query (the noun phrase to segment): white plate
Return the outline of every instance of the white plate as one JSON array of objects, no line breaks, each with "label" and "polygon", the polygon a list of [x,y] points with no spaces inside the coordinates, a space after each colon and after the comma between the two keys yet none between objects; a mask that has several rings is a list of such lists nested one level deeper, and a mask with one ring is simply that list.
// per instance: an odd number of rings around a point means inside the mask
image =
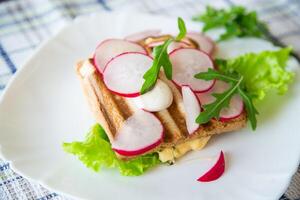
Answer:
[{"label": "white plate", "polygon": [[[203,151],[191,153],[172,166],[160,166],[139,177],[121,177],[116,170],[104,170],[100,173],[96,173],[86,168],[73,156],[64,152],[61,147],[62,142],[82,139],[87,131],[94,121],[83,96],[79,83],[74,72],[75,62],[90,55],[99,41],[109,37],[121,37],[129,33],[150,28],[161,28],[166,31],[176,32],[176,20],[142,15],[122,14],[102,14],[78,20],[64,29],[59,34],[44,45],[18,73],[8,87],[2,99],[0,106],[0,140],[2,156],[11,162],[13,169],[30,179],[34,179],[50,189],[79,198],[94,199],[174,199],[232,199],[255,200],[278,199],[285,190],[299,162],[300,152],[300,125],[299,121],[300,107],[300,82],[295,83],[286,96],[277,98],[261,110],[258,129],[255,133],[248,128],[237,132],[214,137]],[[212,165],[216,159],[220,150],[226,151],[227,167],[226,172],[219,180],[209,183],[200,183],[195,180]],[[200,28],[196,25],[188,22],[188,28],[196,30]],[[299,81],[299,69],[296,76]]]}]

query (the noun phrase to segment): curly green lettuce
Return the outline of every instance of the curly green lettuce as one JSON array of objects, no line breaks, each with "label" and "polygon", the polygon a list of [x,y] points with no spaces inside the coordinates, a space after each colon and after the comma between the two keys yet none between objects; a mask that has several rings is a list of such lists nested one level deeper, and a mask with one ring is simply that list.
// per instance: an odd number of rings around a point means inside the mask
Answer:
[{"label": "curly green lettuce", "polygon": [[216,60],[218,66],[220,70],[224,73],[236,73],[244,78],[243,83],[247,91],[256,99],[262,100],[268,92],[268,91],[275,90],[281,95],[285,93],[288,89],[289,84],[293,81],[294,73],[286,70],[286,65],[292,48],[283,48],[276,51],[264,51],[260,53],[250,53],[240,56],[236,58],[225,60],[220,59]]},{"label": "curly green lettuce", "polygon": [[85,141],[79,142],[63,143],[63,149],[67,152],[73,154],[79,158],[87,167],[92,169],[97,172],[103,167],[110,168],[117,168],[123,176],[136,176],[141,175],[150,168],[155,166],[161,163],[158,157],[158,153],[154,153],[141,156],[128,161],[125,161],[118,159],[115,153],[112,149],[108,138],[103,128],[99,124],[95,124],[91,129],[87,135]]}]

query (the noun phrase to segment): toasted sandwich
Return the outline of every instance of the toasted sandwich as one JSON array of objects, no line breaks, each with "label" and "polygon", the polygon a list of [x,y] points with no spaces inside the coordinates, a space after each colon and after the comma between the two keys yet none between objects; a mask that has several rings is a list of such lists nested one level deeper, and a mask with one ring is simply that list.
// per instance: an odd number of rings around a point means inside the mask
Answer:
[{"label": "toasted sandwich", "polygon": [[[186,118],[183,106],[183,99],[179,88],[171,81],[166,78],[164,74],[160,74],[160,79],[170,87],[173,95],[173,102],[168,108],[154,113],[154,114],[161,122],[164,128],[163,142],[155,148],[144,153],[157,152],[161,161],[164,162],[171,162],[192,150],[197,150],[202,149],[213,135],[229,132],[241,129],[246,123],[246,113],[244,112],[236,118],[225,121],[221,121],[214,119],[203,125],[197,130],[192,135],[188,133],[186,125]],[[118,131],[129,117],[134,113],[136,109],[133,104],[129,102],[127,98],[115,94],[108,89],[103,81],[102,77],[97,70],[93,63],[92,58],[77,62],[76,71],[81,83],[86,98],[97,122],[102,125],[108,136],[111,142],[114,140]],[[117,154],[120,159],[131,159],[132,156],[129,157]]]}]

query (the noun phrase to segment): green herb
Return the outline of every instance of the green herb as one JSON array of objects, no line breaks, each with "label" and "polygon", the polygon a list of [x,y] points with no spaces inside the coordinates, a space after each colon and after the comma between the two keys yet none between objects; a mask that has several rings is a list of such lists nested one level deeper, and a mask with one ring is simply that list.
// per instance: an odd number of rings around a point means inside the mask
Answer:
[{"label": "green herb", "polygon": [[212,80],[216,79],[221,80],[227,82],[237,82],[239,81],[239,77],[236,75],[231,74],[231,77],[230,75],[222,74],[218,71],[214,70],[210,68],[208,68],[208,72],[200,73],[196,74],[194,77],[198,79],[208,80]]},{"label": "green herb", "polygon": [[242,97],[244,103],[246,108],[246,112],[248,113],[248,119],[249,119],[253,130],[255,130],[257,125],[256,115],[258,115],[259,114],[255,107],[254,106],[253,101],[253,97],[244,90],[239,87],[238,90],[239,95]]},{"label": "green herb", "polygon": [[140,93],[143,94],[152,89],[154,86],[158,78],[160,72],[160,68],[163,67],[164,72],[166,76],[168,79],[172,79],[172,65],[169,59],[168,52],[167,54],[167,49],[171,42],[175,41],[179,41],[186,36],[186,29],[184,21],[179,16],[178,20],[178,23],[179,33],[175,39],[171,38],[167,40],[161,45],[154,47],[153,52],[153,56],[154,58],[153,63],[150,69],[145,73],[143,77],[145,81],[144,82],[141,89]]},{"label": "green herb", "polygon": [[266,25],[258,20],[256,12],[252,11],[251,12],[247,11],[244,7],[238,6],[232,6],[229,10],[221,9],[216,9],[212,7],[208,6],[205,13],[194,17],[193,20],[203,22],[204,24],[202,31],[205,32],[211,29],[220,28],[224,28],[226,32],[222,34],[218,40],[220,41],[235,37],[244,37],[248,36],[257,37],[264,37],[268,31]]},{"label": "green herb", "polygon": [[[208,122],[213,118],[219,118],[220,110],[221,112],[222,108],[228,107],[232,96],[236,93],[240,85],[243,78],[242,76],[238,81],[239,82],[232,83],[232,84],[231,88],[226,91],[222,93],[216,93],[212,94],[216,99],[214,102],[206,105],[204,105],[204,112],[201,112],[199,116],[197,117],[196,122],[200,124],[203,124]],[[209,73],[211,72],[206,72]]]},{"label": "green herb", "polygon": [[163,45],[156,46],[153,50],[153,54],[154,58],[153,63],[150,69],[145,73],[143,77],[145,81],[144,82],[140,92],[143,94],[152,89],[152,88],[155,84],[159,75],[160,70],[161,66],[163,67],[165,74],[168,79],[172,79],[172,65],[169,59],[168,52],[167,54],[167,49],[169,45],[172,41],[172,39],[167,39],[169,40],[165,41]]},{"label": "green herb", "polygon": [[216,79],[224,81],[231,84],[231,88],[224,92],[219,94],[212,94],[217,99],[212,103],[204,106],[204,111],[197,117],[196,122],[201,124],[206,123],[213,118],[219,118],[219,115],[222,108],[228,107],[231,97],[235,94],[239,94],[243,100],[252,129],[255,131],[257,123],[256,116],[258,112],[255,107],[253,101],[256,100],[262,100],[269,90],[277,90],[278,94],[284,94],[288,88],[288,84],[292,82],[294,75],[293,73],[285,70],[285,68],[291,48],[284,48],[277,51],[265,51],[257,54],[253,53],[246,54],[236,58],[227,60],[215,60],[220,70],[217,71],[210,69],[206,72],[203,72],[195,75],[195,78],[207,80],[212,80]]},{"label": "green herb", "polygon": [[179,17],[178,20],[178,27],[179,31],[180,31],[175,40],[178,41],[182,40],[185,36],[187,31],[186,32],[186,27],[184,22],[182,18]]},{"label": "green herb", "polygon": [[63,148],[66,152],[71,153],[75,155],[88,167],[98,172],[102,167],[111,168],[117,168],[123,176],[135,176],[142,175],[146,170],[159,164],[160,162],[159,158],[157,153],[148,154],[126,161],[118,159],[114,151],[112,150],[111,145],[103,128],[98,124],[97,124],[92,127],[90,131],[87,135],[85,141],[80,142],[64,143]]},{"label": "green herb", "polygon": [[253,104],[252,98],[242,89],[242,85],[244,77],[240,76],[238,79],[236,74],[229,75],[229,74],[226,75],[214,70],[210,69],[206,72],[203,72],[195,75],[196,78],[201,79],[208,80],[212,80],[216,79],[224,81],[231,84],[231,87],[227,90],[225,92],[216,94],[216,93],[212,94],[216,99],[215,101],[209,104],[203,106],[204,110],[197,118],[196,122],[200,124],[204,124],[208,122],[213,118],[219,119],[220,112],[223,108],[228,107],[231,99],[234,94],[240,94],[240,95],[245,103],[246,108],[251,125],[253,130],[257,129],[256,128],[256,116],[258,113],[255,108]]}]

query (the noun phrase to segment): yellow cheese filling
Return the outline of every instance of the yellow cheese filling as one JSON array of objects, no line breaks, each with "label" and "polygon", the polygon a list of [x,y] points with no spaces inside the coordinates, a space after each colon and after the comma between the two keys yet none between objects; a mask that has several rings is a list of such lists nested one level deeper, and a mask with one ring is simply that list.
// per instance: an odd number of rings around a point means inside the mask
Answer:
[{"label": "yellow cheese filling", "polygon": [[199,150],[203,148],[207,143],[210,138],[210,136],[206,136],[208,137],[203,137],[195,139],[191,141],[186,142],[181,144],[176,145],[175,147],[171,147],[163,149],[163,150],[158,152],[159,156],[159,158],[162,162],[173,161],[174,161],[175,158],[178,158],[182,156],[188,152],[188,151],[195,150]]}]

